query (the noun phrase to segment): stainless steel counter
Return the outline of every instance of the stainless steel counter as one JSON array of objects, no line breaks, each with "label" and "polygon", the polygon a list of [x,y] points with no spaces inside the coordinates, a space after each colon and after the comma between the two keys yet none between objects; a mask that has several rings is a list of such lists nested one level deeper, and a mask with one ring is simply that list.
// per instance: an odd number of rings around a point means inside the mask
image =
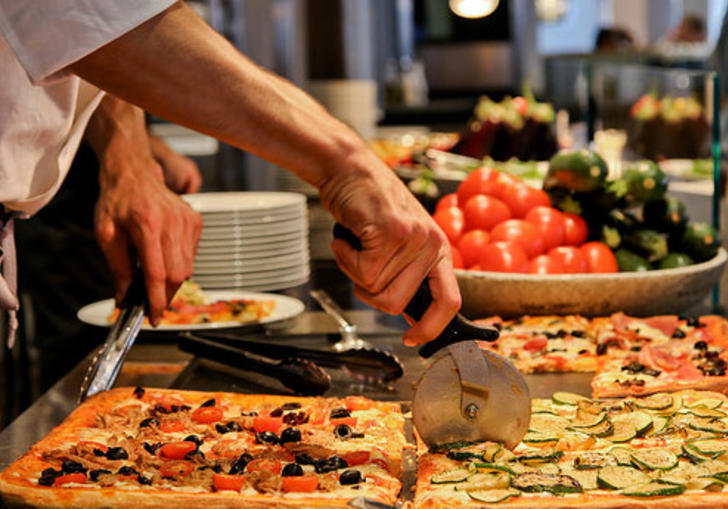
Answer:
[{"label": "stainless steel counter", "polygon": [[[202,359],[195,358],[179,350],[175,342],[165,338],[166,343],[158,344],[152,334],[146,336],[132,349],[116,386],[137,386],[167,387],[195,390],[221,390],[246,393],[285,393],[289,392],[277,380],[260,374],[243,371]],[[359,381],[340,370],[329,370],[334,383],[325,396],[339,396],[358,394],[381,400],[406,401],[411,399],[414,385],[426,365],[425,361],[418,357],[415,349],[404,347],[401,342],[402,322],[375,311],[363,310],[346,313],[366,339],[392,350],[405,365],[405,374],[401,379],[388,384]],[[0,433],[0,470],[8,465],[61,421],[75,408],[79,388],[89,358],[77,366]],[[337,337],[336,323],[322,312],[306,312],[286,324],[278,324],[265,330],[244,331],[247,339],[264,339],[271,342],[326,349]],[[530,375],[526,377],[534,397],[549,397],[555,390],[565,390],[588,395],[591,374]]]}]

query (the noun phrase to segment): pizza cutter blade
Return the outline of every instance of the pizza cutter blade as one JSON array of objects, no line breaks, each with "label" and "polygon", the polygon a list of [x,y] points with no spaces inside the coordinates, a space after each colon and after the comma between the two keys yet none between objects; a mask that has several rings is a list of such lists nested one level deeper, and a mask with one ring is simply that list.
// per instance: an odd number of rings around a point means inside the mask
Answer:
[{"label": "pizza cutter blade", "polygon": [[[426,359],[443,349],[447,354],[437,359],[423,374],[415,390],[412,410],[414,423],[421,438],[429,446],[461,441],[497,441],[512,449],[519,443],[527,431],[530,420],[531,404],[529,388],[521,373],[506,359],[494,353],[481,350],[475,340],[493,341],[500,335],[495,328],[480,326],[466,319],[458,313],[437,338],[421,347],[418,353]],[[418,321],[433,301],[426,279],[420,285],[417,291],[405,309],[405,314]],[[361,242],[351,231],[336,223],[333,236],[345,240],[356,249],[361,249]]]}]

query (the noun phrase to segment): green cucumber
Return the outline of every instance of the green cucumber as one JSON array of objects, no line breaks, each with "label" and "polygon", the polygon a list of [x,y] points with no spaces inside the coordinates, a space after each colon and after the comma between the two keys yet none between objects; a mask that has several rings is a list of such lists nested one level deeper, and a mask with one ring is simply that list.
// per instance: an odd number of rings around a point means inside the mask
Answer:
[{"label": "green cucumber", "polygon": [[728,416],[725,412],[715,409],[704,407],[698,407],[689,408],[688,412],[699,417],[708,418],[722,418]]},{"label": "green cucumber", "polygon": [[697,262],[707,261],[715,256],[721,244],[721,240],[717,230],[707,223],[691,223],[687,225],[680,242],[681,250],[688,254]]},{"label": "green cucumber", "polygon": [[522,442],[528,444],[542,444],[551,443],[555,444],[559,439],[560,437],[549,434],[537,432],[530,431],[522,438]]},{"label": "green cucumber", "polygon": [[506,472],[510,474],[515,474],[514,470],[505,465],[493,463],[484,462],[475,462],[471,465],[480,471],[480,469],[491,470],[500,470]]},{"label": "green cucumber", "polygon": [[724,485],[723,481],[710,478],[701,478],[697,479],[693,479],[689,481],[685,484],[687,490],[698,490],[712,492],[718,492],[723,491]]},{"label": "green cucumber", "polygon": [[680,200],[670,197],[665,198],[648,202],[643,206],[642,213],[644,223],[649,228],[670,234],[671,238],[675,235],[681,236],[688,222],[688,218],[685,205]]},{"label": "green cucumber", "polygon": [[626,186],[627,197],[630,202],[643,203],[663,198],[667,189],[667,176],[653,161],[637,161],[622,172],[621,180],[625,182]]},{"label": "green cucumber", "polygon": [[617,263],[619,272],[635,272],[648,271],[652,269],[652,266],[647,259],[625,248],[619,248],[614,253]]},{"label": "green cucumber", "polygon": [[679,484],[665,483],[657,481],[647,483],[630,487],[621,491],[622,495],[628,496],[641,497],[668,496],[681,495],[685,490],[685,486]]},{"label": "green cucumber", "polygon": [[666,430],[670,422],[671,418],[666,416],[655,415],[653,418],[653,425],[652,430],[649,436],[655,436],[661,433]]},{"label": "green cucumber", "polygon": [[571,422],[571,427],[578,429],[584,429],[588,431],[588,428],[592,428],[598,426],[604,422],[607,418],[607,412],[603,412],[597,415],[591,414],[585,414],[582,419],[573,419]]},{"label": "green cucumber", "polygon": [[564,470],[563,473],[577,480],[584,490],[594,490],[599,488],[597,482],[598,470],[593,469],[581,470],[571,469],[573,470]]},{"label": "green cucumber", "polygon": [[633,467],[631,455],[632,455],[633,449],[627,447],[621,446],[615,446],[609,449],[609,453],[614,456],[618,465]]},{"label": "green cucumber", "polygon": [[583,430],[587,432],[598,438],[606,438],[612,436],[614,432],[614,428],[612,423],[608,418],[598,426],[585,430]]},{"label": "green cucumber", "polygon": [[727,451],[728,451],[728,441],[712,439],[708,439],[704,440],[699,440],[687,442],[685,445],[702,456],[710,456],[714,458],[719,456]]},{"label": "green cucumber", "polygon": [[549,474],[530,472],[513,476],[511,483],[512,487],[522,491],[531,493],[548,492],[554,494],[579,493],[583,491],[582,486],[572,477],[562,474]]},{"label": "green cucumber", "polygon": [[432,484],[441,484],[458,483],[463,482],[473,473],[465,468],[456,468],[438,473],[431,476],[430,480]]},{"label": "green cucumber", "polygon": [[660,261],[658,268],[661,269],[670,269],[683,267],[692,265],[695,263],[693,259],[686,254],[682,253],[676,253],[674,252],[667,255],[664,259]]},{"label": "green cucumber", "polygon": [[638,437],[642,437],[652,428],[653,424],[652,416],[644,411],[632,411],[634,412],[619,414],[611,419],[616,431],[617,426],[627,425],[631,425],[633,426]]},{"label": "green cucumber", "polygon": [[542,433],[555,436],[563,432],[570,426],[571,422],[567,419],[563,417],[550,415],[551,414],[537,414],[531,416],[528,431],[531,432]]},{"label": "green cucumber", "polygon": [[550,474],[561,474],[561,468],[555,463],[542,463],[534,466],[534,467],[539,473]]},{"label": "green cucumber", "polygon": [[552,398],[553,402],[560,405],[569,405],[576,406],[581,401],[589,401],[589,398],[587,398],[578,394],[567,392],[560,392],[562,391],[553,393]]},{"label": "green cucumber", "polygon": [[718,456],[716,455],[707,455],[700,453],[694,449],[686,445],[688,444],[682,444],[681,448],[683,455],[694,463],[701,463],[710,460],[712,460]]},{"label": "green cucumber", "polygon": [[562,151],[553,156],[549,162],[549,167],[543,185],[545,191],[558,188],[578,192],[596,191],[602,189],[606,182],[608,168],[604,160],[597,153],[583,149],[578,151]]},{"label": "green cucumber", "polygon": [[675,468],[669,471],[661,471],[659,474],[659,480],[677,484],[687,484],[691,481],[705,476],[709,476],[710,472],[701,465],[697,465],[686,462],[680,462],[680,464]]},{"label": "green cucumber", "polygon": [[455,486],[455,490],[461,491],[464,490],[487,490],[508,488],[510,483],[510,474],[501,470],[492,470],[483,472],[478,471],[467,478],[464,482],[458,483]]},{"label": "green cucumber", "polygon": [[516,460],[521,463],[532,464],[536,464],[557,461],[563,456],[563,452],[554,450],[549,451],[545,450],[543,451],[529,451],[517,457]]},{"label": "green cucumber", "polygon": [[645,257],[648,262],[654,262],[663,259],[669,252],[666,235],[654,230],[642,229],[634,232],[623,237],[623,246],[637,254]]},{"label": "green cucumber", "polygon": [[503,448],[502,444],[498,443],[492,443],[485,447],[481,456],[484,461],[489,462],[494,462],[499,453]]},{"label": "green cucumber", "polygon": [[474,442],[466,441],[460,441],[456,442],[452,442],[439,445],[433,447],[431,452],[435,453],[439,453],[445,451],[462,448],[474,445]]},{"label": "green cucumber", "polygon": [[639,409],[658,410],[665,410],[672,406],[674,401],[672,395],[665,393],[658,393],[645,397],[636,399],[635,404]]},{"label": "green cucumber", "polygon": [[600,488],[615,490],[627,488],[627,487],[650,482],[651,478],[645,473],[633,467],[619,465],[615,466],[608,466],[601,469],[598,474],[597,478],[597,482]]},{"label": "green cucumber", "polygon": [[642,449],[632,453],[632,459],[635,464],[641,468],[652,470],[658,469],[661,470],[670,470],[676,467],[679,462],[679,458],[673,453],[665,449],[659,448],[657,449]]},{"label": "green cucumber", "polygon": [[692,429],[698,431],[703,431],[711,433],[728,434],[728,423],[721,419],[713,419],[709,420],[705,418],[700,418],[700,420],[693,420],[688,423],[688,426]]},{"label": "green cucumber", "polygon": [[[493,460],[495,456],[502,446],[492,442],[487,442],[483,443],[472,443],[456,448],[451,448],[447,453],[447,457],[460,461],[464,461],[473,459],[478,460]],[[487,454],[488,458],[483,457]]]},{"label": "green cucumber", "polygon": [[506,500],[512,497],[516,497],[520,496],[521,492],[514,489],[497,489],[495,490],[473,490],[467,491],[468,496],[474,500],[485,503],[498,503]]},{"label": "green cucumber", "polygon": [[591,452],[585,453],[579,455],[574,458],[573,463],[574,467],[578,470],[594,469],[598,469],[603,467],[617,465],[617,461],[615,457],[608,453]]},{"label": "green cucumber", "polygon": [[685,406],[688,408],[694,408],[698,407],[709,408],[714,410],[720,408],[723,404],[723,400],[716,398],[703,398]]}]

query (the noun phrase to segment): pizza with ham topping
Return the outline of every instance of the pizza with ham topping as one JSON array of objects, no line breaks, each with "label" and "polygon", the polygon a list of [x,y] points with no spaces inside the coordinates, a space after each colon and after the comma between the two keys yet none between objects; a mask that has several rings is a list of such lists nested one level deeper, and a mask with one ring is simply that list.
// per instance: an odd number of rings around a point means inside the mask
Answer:
[{"label": "pizza with ham topping", "polygon": [[27,507],[160,507],[170,505],[189,507],[341,507],[359,495],[383,503],[394,503],[401,488],[400,477],[402,451],[405,445],[403,415],[398,404],[377,402],[360,397],[334,399],[121,388],[91,397],[30,451],[0,474],[0,492],[7,505]]}]

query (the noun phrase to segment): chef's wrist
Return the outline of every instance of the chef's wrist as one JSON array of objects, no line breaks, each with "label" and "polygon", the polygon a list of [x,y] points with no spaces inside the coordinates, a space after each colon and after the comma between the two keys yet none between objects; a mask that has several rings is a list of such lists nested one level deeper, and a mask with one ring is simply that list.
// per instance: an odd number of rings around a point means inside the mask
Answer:
[{"label": "chef's wrist", "polygon": [[149,143],[144,118],[144,111],[136,107],[107,94],[92,116],[85,134],[85,139],[89,144],[102,164],[106,159],[126,150],[150,152]]}]

